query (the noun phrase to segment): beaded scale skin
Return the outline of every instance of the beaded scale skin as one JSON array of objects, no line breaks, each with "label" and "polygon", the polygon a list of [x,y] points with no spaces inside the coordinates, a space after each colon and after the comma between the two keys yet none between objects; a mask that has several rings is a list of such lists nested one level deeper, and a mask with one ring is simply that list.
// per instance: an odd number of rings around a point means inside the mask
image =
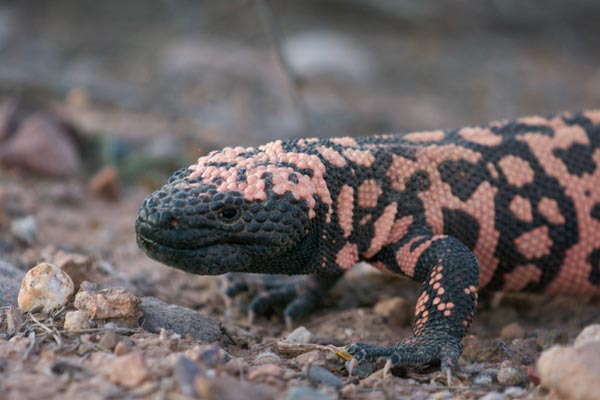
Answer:
[{"label": "beaded scale skin", "polygon": [[[259,295],[249,307],[260,315],[276,302],[288,303],[284,313],[289,320],[313,310],[340,274],[362,259],[384,272],[406,275],[423,284],[415,311],[414,336],[388,348],[361,343],[347,345],[347,351],[354,357],[351,363],[387,357],[386,372],[391,366],[439,363],[449,377],[462,351],[461,341],[473,319],[479,290],[522,291],[570,294],[600,294],[600,110],[577,113],[563,113],[548,118],[530,117],[453,130],[346,138],[277,141],[255,148],[226,148],[201,157],[195,165],[177,171],[162,188],[145,199],[136,222],[137,243],[150,257],[171,266],[198,274],[249,272],[291,275],[312,273],[299,284],[282,283]],[[228,291],[233,296],[240,290],[239,286]]]}]

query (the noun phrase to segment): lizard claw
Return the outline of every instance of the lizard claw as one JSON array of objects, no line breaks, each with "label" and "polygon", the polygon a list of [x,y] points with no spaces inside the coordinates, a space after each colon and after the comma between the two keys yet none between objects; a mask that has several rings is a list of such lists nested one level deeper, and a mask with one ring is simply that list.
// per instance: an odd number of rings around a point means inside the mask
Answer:
[{"label": "lizard claw", "polygon": [[355,366],[359,364],[359,362],[354,356],[347,364],[347,369],[350,377],[352,374],[352,370],[353,370]]},{"label": "lizard claw", "polygon": [[387,378],[389,371],[393,366],[394,365],[393,361],[389,358],[388,358],[384,366],[383,370],[383,374],[382,374],[384,379]]}]

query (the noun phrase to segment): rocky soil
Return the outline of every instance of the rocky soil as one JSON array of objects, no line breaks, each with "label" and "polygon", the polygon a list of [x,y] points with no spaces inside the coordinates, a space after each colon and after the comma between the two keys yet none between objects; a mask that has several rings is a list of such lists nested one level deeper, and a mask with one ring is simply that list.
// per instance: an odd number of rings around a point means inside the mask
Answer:
[{"label": "rocky soil", "polygon": [[[434,365],[425,369],[394,369],[392,376],[382,377],[382,363],[361,365],[348,374],[343,346],[357,340],[390,346],[409,334],[418,285],[407,280],[385,276],[361,263],[341,281],[320,311],[288,330],[278,314],[250,323],[239,309],[243,299],[230,306],[224,302],[220,277],[191,276],[147,259],[137,247],[132,226],[141,201],[173,171],[212,149],[226,145],[253,145],[279,137],[354,135],[374,132],[451,127],[525,114],[598,107],[600,88],[597,7],[589,2],[545,2],[542,8],[489,1],[467,8],[461,1],[416,3],[375,1],[275,2],[274,12],[283,31],[280,46],[294,73],[288,77],[274,53],[268,18],[249,2],[208,2],[187,8],[177,1],[142,7],[139,3],[60,1],[49,7],[37,2],[6,2],[0,5],[0,196],[0,398],[299,399],[483,399],[594,398],[599,389],[600,331],[597,299],[490,294],[482,299],[474,326],[465,340],[460,368],[449,385]],[[290,77],[301,81],[297,90],[291,89]]]}]

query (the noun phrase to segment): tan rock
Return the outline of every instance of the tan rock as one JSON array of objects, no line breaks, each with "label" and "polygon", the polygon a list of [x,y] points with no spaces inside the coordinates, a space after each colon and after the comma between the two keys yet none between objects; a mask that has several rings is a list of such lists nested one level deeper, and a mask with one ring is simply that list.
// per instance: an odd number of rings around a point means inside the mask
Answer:
[{"label": "tan rock", "polygon": [[252,368],[248,373],[248,380],[253,381],[265,378],[282,378],[284,371],[279,365],[275,364],[265,364]]},{"label": "tan rock", "polygon": [[19,307],[22,311],[26,312],[41,308],[42,312],[49,312],[65,305],[74,293],[74,285],[72,280],[67,273],[56,266],[48,263],[41,263],[29,270],[26,274],[21,283],[21,287],[18,296],[18,303]]},{"label": "tan rock", "polygon": [[87,314],[79,310],[74,311],[70,311],[65,314],[64,329],[71,331],[77,331],[89,328],[91,327],[91,322],[88,317]]},{"label": "tan rock", "polygon": [[407,300],[401,297],[393,297],[379,301],[374,307],[374,312],[384,318],[390,323],[403,326],[409,324],[414,316],[410,305]]},{"label": "tan rock", "polygon": [[537,364],[542,385],[548,388],[559,398],[567,400],[590,400],[597,399],[600,392],[600,352],[600,342],[592,342],[576,347],[555,346],[542,353]]},{"label": "tan rock", "polygon": [[85,312],[90,319],[128,318],[132,317],[137,318],[141,317],[142,313],[140,308],[141,300],[123,288],[116,287],[116,288],[103,289],[98,291],[90,291],[80,290],[75,297],[74,305],[78,309]]},{"label": "tan rock", "polygon": [[119,342],[119,335],[117,335],[113,330],[109,330],[104,333],[104,334],[99,341],[99,344],[107,349],[112,351],[116,347]]},{"label": "tan rock", "polygon": [[149,372],[146,366],[146,362],[144,357],[141,353],[137,352],[124,355],[116,358],[109,365],[109,371],[108,378],[111,382],[131,388],[138,386],[149,377]]},{"label": "tan rock", "polygon": [[105,166],[92,177],[88,186],[91,192],[108,200],[118,200],[120,192],[119,185],[118,172],[116,168],[112,166]]},{"label": "tan rock", "polygon": [[131,352],[132,350],[131,346],[128,344],[124,342],[120,341],[116,345],[113,352],[117,356],[122,356]]},{"label": "tan rock", "polygon": [[500,339],[507,340],[521,338],[525,336],[525,331],[518,322],[513,322],[503,327],[500,334]]}]

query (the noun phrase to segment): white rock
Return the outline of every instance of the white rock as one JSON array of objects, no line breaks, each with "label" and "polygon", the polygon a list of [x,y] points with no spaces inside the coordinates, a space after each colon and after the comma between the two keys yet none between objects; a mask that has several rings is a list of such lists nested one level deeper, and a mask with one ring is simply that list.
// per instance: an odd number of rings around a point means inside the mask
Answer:
[{"label": "white rock", "polygon": [[68,274],[56,266],[48,263],[41,263],[29,270],[26,274],[21,283],[21,287],[18,296],[18,306],[24,312],[32,311],[41,307],[41,311],[46,312],[59,308],[65,305],[73,294],[74,290],[74,285],[72,280]]},{"label": "white rock", "polygon": [[593,342],[600,342],[600,324],[593,324],[584,328],[579,334],[575,340],[574,347],[580,347],[588,343]]},{"label": "white rock", "polygon": [[91,327],[91,322],[88,318],[86,313],[80,310],[76,310],[65,313],[64,329],[71,331],[76,331],[86,329]]},{"label": "white rock", "polygon": [[308,329],[303,326],[300,326],[286,336],[285,340],[301,343],[309,343],[313,336],[313,335]]},{"label": "white rock", "polygon": [[307,77],[326,76],[333,78],[344,78],[360,82],[368,81],[374,75],[374,68],[371,57],[367,50],[348,37],[331,31],[309,31],[292,36],[286,39],[283,44],[283,52],[292,69],[299,74]]}]

